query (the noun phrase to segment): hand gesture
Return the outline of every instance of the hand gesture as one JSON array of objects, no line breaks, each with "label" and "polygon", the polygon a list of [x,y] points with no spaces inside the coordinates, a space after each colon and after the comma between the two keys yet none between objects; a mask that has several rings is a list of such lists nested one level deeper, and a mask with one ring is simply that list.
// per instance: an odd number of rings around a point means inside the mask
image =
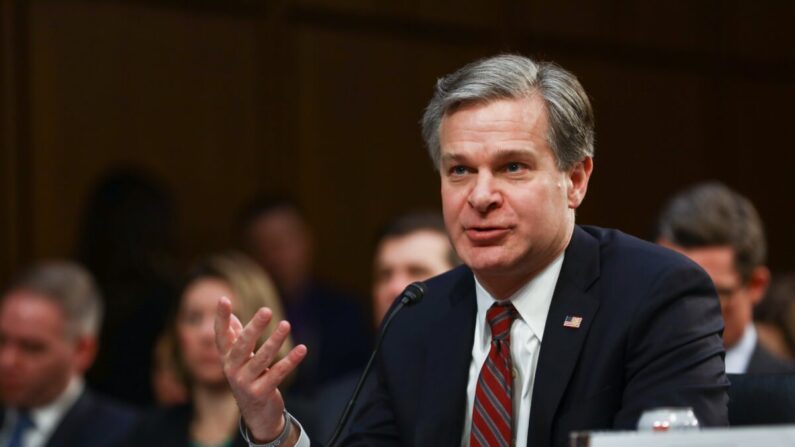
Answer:
[{"label": "hand gesture", "polygon": [[[272,319],[272,312],[267,308],[260,308],[245,327],[231,311],[231,303],[228,298],[223,297],[219,300],[215,322],[216,343],[222,359],[224,372],[250,433],[256,442],[268,442],[277,438],[284,429],[284,402],[278,387],[285,377],[293,371],[306,355],[308,349],[303,345],[295,346],[284,358],[273,364],[273,362],[290,331],[290,324],[286,321],[281,321],[265,343],[255,352],[256,343]],[[284,445],[293,445],[298,439],[299,432],[295,426],[289,441]]]}]

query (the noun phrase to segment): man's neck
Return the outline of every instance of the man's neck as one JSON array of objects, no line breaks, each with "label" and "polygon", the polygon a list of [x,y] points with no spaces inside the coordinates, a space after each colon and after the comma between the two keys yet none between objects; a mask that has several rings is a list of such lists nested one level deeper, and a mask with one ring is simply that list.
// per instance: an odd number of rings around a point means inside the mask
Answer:
[{"label": "man's neck", "polygon": [[479,282],[492,297],[497,300],[504,300],[510,297],[526,284],[533,280],[538,274],[544,270],[565,252],[571,241],[574,229],[573,219],[570,228],[555,247],[545,251],[538,252],[532,257],[541,258],[536,261],[529,259],[519,260],[516,267],[507,271],[500,269],[473,271]]},{"label": "man's neck", "polygon": [[565,246],[543,262],[536,265],[531,265],[524,271],[499,272],[479,271],[472,271],[479,282],[492,297],[497,300],[504,300],[509,298],[531,281],[541,272],[547,268],[559,257],[565,252]]}]

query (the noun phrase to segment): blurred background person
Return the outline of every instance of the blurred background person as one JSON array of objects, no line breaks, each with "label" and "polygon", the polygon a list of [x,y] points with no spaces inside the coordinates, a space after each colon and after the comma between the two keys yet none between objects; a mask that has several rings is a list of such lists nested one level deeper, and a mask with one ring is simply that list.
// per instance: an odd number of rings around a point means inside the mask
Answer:
[{"label": "blurred background person", "polygon": [[[438,213],[430,212],[415,212],[401,215],[389,222],[377,235],[373,259],[372,299],[374,326],[377,328],[393,303],[406,286],[415,281],[422,281],[451,269],[460,263],[447,235],[442,216]],[[313,412],[304,419],[300,419],[307,430],[319,439],[326,440],[331,436],[340,416],[352,393],[362,371],[360,370],[349,374],[343,378],[329,384],[319,392],[312,408]]]},{"label": "blurred background person", "polygon": [[[187,389],[187,400],[184,404],[158,409],[146,415],[136,428],[128,443],[130,447],[151,446],[189,446],[193,447],[248,446],[239,435],[238,424],[239,412],[222,370],[219,354],[215,345],[213,324],[218,300],[224,296],[231,300],[235,314],[246,322],[263,306],[270,308],[273,313],[272,321],[266,336],[270,334],[276,323],[284,319],[284,314],[275,288],[268,277],[254,261],[239,253],[231,253],[210,257],[200,262],[188,277],[167,336],[173,343],[164,344],[175,348],[171,351],[174,361],[160,365],[177,365],[176,377]],[[293,345],[289,338],[279,355],[285,355]],[[170,374],[172,371],[161,371],[154,374]]]},{"label": "blurred background person", "polygon": [[99,391],[140,406],[150,405],[154,402],[150,376],[153,349],[158,336],[164,329],[168,313],[176,299],[176,245],[174,241],[174,207],[170,194],[152,174],[137,168],[123,167],[111,171],[98,182],[91,194],[83,213],[76,257],[93,273],[104,298],[106,317],[100,333],[102,342],[97,360],[86,378]]},{"label": "blurred background person", "polygon": [[754,310],[754,320],[759,342],[772,353],[780,357],[791,361],[795,359],[795,273],[789,273],[775,276],[765,298]]},{"label": "blurred background person", "polygon": [[175,354],[177,350],[175,343],[173,331],[167,328],[165,333],[160,336],[156,344],[153,354],[153,362],[151,379],[156,405],[164,407],[180,405],[188,402],[189,398],[187,385],[184,381],[179,360]]},{"label": "blurred background person", "polygon": [[719,182],[709,182],[696,185],[674,196],[660,215],[657,225],[656,242],[683,253],[701,266],[712,279],[719,296],[725,326],[723,337],[726,353],[725,360],[727,373],[772,373],[795,372],[795,366],[774,356],[759,343],[756,329],[752,323],[753,309],[762,299],[770,281],[770,273],[766,265],[767,246],[762,222],[754,206],[748,199]]},{"label": "blurred background person", "polygon": [[95,284],[89,273],[79,265],[68,262],[47,262],[29,270],[3,295],[0,304],[0,414],[0,446],[18,447],[67,446],[95,447],[117,445],[135,423],[135,411],[96,394],[84,384],[83,375],[93,362],[97,349],[97,334],[102,316],[102,304]]},{"label": "blurred background person", "polygon": [[292,385],[285,390],[295,398],[310,398],[319,387],[332,380],[362,367],[368,358],[370,349],[370,332],[359,300],[320,282],[312,276],[314,243],[310,227],[296,203],[284,198],[258,198],[246,208],[241,219],[241,230],[246,251],[271,275],[279,291],[287,317],[292,326],[292,334],[296,343],[310,346],[307,357],[299,367]]},{"label": "blurred background person", "polygon": [[397,296],[412,282],[424,280],[448,270],[460,263],[447,235],[443,219],[439,213],[429,212],[415,212],[398,216],[386,225],[377,236],[373,262],[372,294],[374,325],[378,326]]}]

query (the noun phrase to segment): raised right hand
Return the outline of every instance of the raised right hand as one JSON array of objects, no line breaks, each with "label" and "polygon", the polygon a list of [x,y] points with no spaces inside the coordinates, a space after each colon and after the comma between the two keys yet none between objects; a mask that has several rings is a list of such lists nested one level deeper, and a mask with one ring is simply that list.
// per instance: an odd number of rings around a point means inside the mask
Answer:
[{"label": "raised right hand", "polygon": [[[256,442],[263,443],[276,439],[284,430],[284,402],[278,387],[287,375],[291,373],[305,357],[308,349],[303,345],[295,346],[284,358],[273,364],[273,362],[290,331],[290,324],[286,321],[281,321],[263,345],[255,352],[256,341],[264,332],[272,317],[272,312],[267,308],[260,308],[244,328],[241,323],[231,312],[231,303],[227,297],[219,299],[215,321],[215,338],[223,363],[223,369],[249,431]],[[284,445],[292,445],[298,438],[298,427],[293,427],[289,441]]]}]

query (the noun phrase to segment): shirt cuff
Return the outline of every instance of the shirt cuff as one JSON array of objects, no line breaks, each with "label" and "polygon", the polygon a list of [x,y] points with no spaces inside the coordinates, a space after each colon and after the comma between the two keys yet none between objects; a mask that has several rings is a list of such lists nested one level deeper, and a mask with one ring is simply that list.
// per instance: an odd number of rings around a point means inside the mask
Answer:
[{"label": "shirt cuff", "polygon": [[[305,431],[299,421],[291,416],[289,419],[297,424],[297,428],[300,432],[299,438],[294,447],[310,447],[310,441]],[[249,447],[260,447],[267,446],[267,444],[257,444],[253,442],[249,441],[248,443]]]}]

